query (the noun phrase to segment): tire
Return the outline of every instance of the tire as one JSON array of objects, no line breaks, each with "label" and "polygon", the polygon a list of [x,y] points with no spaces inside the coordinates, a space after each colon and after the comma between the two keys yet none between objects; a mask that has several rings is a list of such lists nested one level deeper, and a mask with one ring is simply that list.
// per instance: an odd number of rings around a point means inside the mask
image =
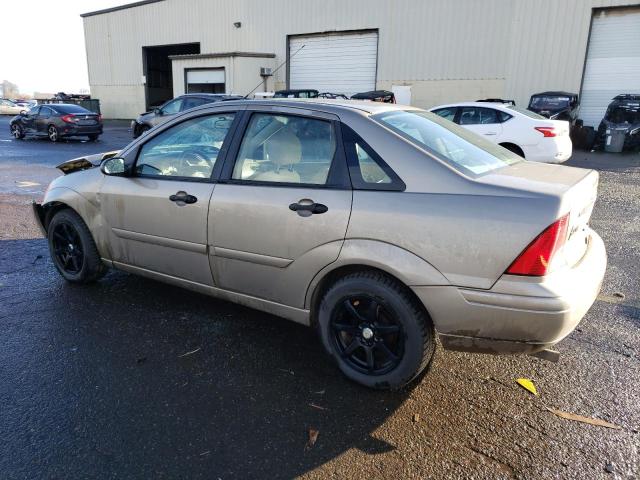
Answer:
[{"label": "tire", "polygon": [[[326,292],[320,301],[317,318],[317,327],[324,347],[346,377],[368,388],[396,390],[405,386],[418,377],[431,362],[436,346],[433,325],[425,310],[403,285],[383,273],[372,271],[365,271],[347,275],[334,283]],[[373,369],[369,359],[373,358]]]},{"label": "tire", "polygon": [[57,212],[50,221],[47,230],[48,244],[51,258],[56,268],[66,281],[73,283],[84,284],[96,281],[106,273],[107,269],[102,262],[93,238],[87,226],[80,216],[71,209],[65,209]]},{"label": "tire", "polygon": [[138,136],[141,136],[145,134],[151,128],[147,125],[141,125],[138,130]]},{"label": "tire", "polygon": [[24,139],[25,135],[25,133],[22,127],[18,124],[13,124],[10,128],[12,136],[16,139]]},{"label": "tire", "polygon": [[57,128],[53,125],[49,125],[47,131],[47,135],[50,141],[55,143],[59,141],[60,139],[59,133]]},{"label": "tire", "polygon": [[523,152],[521,148],[514,144],[510,144],[509,143],[505,144],[501,144],[502,147],[523,158],[525,158],[524,152]]},{"label": "tire", "polygon": [[98,134],[91,134],[93,135],[88,135],[88,140],[92,142],[94,142],[98,140],[99,136]]}]

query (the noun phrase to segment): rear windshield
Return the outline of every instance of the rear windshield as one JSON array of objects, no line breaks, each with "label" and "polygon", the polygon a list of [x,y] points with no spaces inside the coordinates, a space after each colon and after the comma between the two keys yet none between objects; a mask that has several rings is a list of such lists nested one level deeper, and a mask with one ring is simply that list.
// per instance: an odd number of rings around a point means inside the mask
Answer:
[{"label": "rear windshield", "polygon": [[640,123],[640,105],[636,104],[635,105],[631,104],[633,105],[623,106],[609,107],[604,118],[608,121],[614,123],[626,123],[633,124]]},{"label": "rear windshield", "polygon": [[537,97],[533,97],[530,102],[529,107],[539,109],[547,109],[554,110],[563,109],[568,107],[570,103],[570,98],[567,96],[541,96]]},{"label": "rear windshield", "polygon": [[56,110],[61,113],[68,114],[77,113],[89,114],[94,113],[80,106],[76,105],[59,104],[55,104],[51,106]]},{"label": "rear windshield", "polygon": [[419,147],[426,150],[461,172],[473,176],[480,175],[522,161],[522,158],[503,148],[498,146],[471,132],[435,114],[418,110],[404,111],[395,110],[374,115],[373,119],[404,137]]},{"label": "rear windshield", "polygon": [[534,119],[548,120],[547,118],[529,110],[521,108],[514,106],[507,106],[507,108],[514,111]]}]

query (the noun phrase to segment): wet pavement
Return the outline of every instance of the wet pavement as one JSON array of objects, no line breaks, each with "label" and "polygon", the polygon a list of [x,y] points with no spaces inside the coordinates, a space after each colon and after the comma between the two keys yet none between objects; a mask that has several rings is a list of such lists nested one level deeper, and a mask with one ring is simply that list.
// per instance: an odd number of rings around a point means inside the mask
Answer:
[{"label": "wet pavement", "polygon": [[[610,478],[631,479],[640,476],[640,199],[640,155],[575,154],[570,163],[601,169],[600,195],[591,224],[605,238],[610,262],[600,298],[574,333],[557,346],[563,357],[557,365],[530,357],[495,357],[438,350],[430,372],[409,390],[398,393],[368,391],[345,380],[327,358],[312,330],[265,314],[114,270],[94,286],[68,286],[55,271],[29,213],[28,200],[38,197],[46,186],[19,187],[18,181],[36,182],[56,176],[52,166],[74,156],[122,147],[129,138],[124,126],[115,125],[99,144],[75,143],[52,145],[43,140],[0,143],[0,447],[0,479],[65,478],[487,478]],[[615,423],[623,428],[615,430],[560,419],[546,410],[545,406]],[[534,397],[514,383],[519,376],[533,379],[541,395]],[[319,432],[316,444],[306,449],[310,428]],[[5,120],[0,117],[0,141],[9,138]]]}]

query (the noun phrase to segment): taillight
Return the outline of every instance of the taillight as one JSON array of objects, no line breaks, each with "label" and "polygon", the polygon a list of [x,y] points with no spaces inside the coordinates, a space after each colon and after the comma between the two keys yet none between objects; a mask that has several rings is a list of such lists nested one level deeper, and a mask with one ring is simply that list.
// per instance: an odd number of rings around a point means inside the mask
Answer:
[{"label": "taillight", "polygon": [[557,136],[557,132],[554,127],[535,127],[533,128],[543,134],[544,137],[553,137]]},{"label": "taillight", "polygon": [[68,114],[61,117],[62,120],[67,123],[75,123],[77,120],[74,116],[73,114]]},{"label": "taillight", "polygon": [[549,272],[549,268],[553,258],[557,251],[566,243],[569,220],[569,214],[567,214],[548,227],[530,243],[520,255],[515,260],[506,271],[507,274],[530,276],[544,276]]}]

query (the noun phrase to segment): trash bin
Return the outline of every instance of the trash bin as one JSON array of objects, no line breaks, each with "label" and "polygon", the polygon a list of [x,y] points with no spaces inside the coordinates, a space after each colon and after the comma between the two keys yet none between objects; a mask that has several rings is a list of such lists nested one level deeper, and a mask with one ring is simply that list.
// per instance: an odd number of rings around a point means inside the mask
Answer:
[{"label": "trash bin", "polygon": [[624,142],[627,133],[627,129],[626,128],[622,129],[607,129],[605,133],[605,151],[613,153],[619,153],[623,151]]}]

